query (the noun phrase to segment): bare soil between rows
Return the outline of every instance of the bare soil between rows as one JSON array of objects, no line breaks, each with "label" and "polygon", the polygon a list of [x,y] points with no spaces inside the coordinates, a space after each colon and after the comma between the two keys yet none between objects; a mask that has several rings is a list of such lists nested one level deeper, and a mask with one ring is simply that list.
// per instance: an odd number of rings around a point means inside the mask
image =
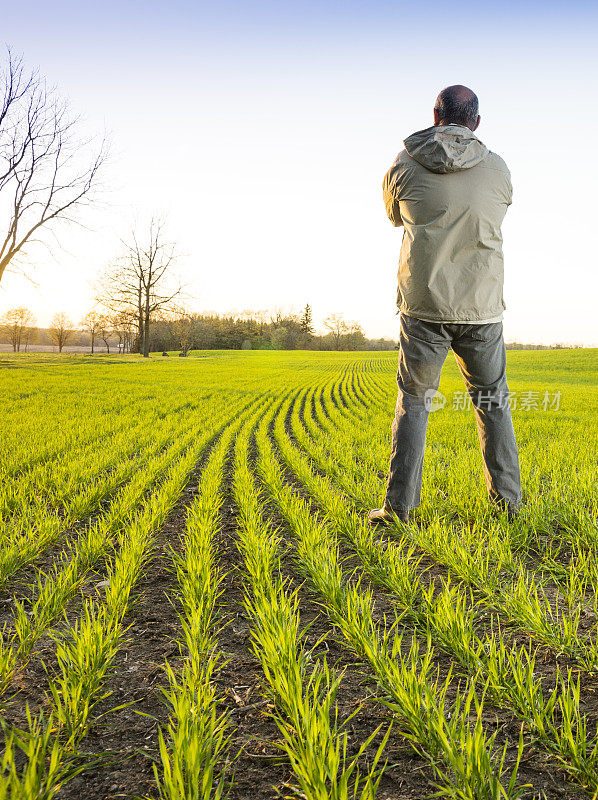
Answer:
[{"label": "bare soil between rows", "polygon": [[[185,491],[157,537],[153,556],[135,589],[135,603],[125,620],[128,627],[126,646],[120,650],[106,686],[111,695],[94,710],[94,722],[81,748],[88,756],[100,758],[96,766],[64,785],[56,797],[66,800],[107,800],[111,798],[158,797],[152,769],[158,758],[158,731],[168,723],[168,711],[161,694],[167,680],[162,666],[167,660],[175,670],[181,656],[176,640],[180,630],[176,601],[176,577],[172,570],[170,548],[179,549],[187,507],[192,503],[200,477],[203,458],[193,473]],[[221,528],[216,542],[220,567],[225,574],[221,604],[222,631],[218,640],[225,659],[216,677],[223,707],[230,713],[232,770],[231,800],[272,800],[293,795],[293,774],[280,748],[281,736],[270,714],[271,706],[265,692],[261,668],[251,649],[250,625],[242,603],[242,562],[236,546],[237,509],[232,498],[231,477],[227,471]],[[291,536],[285,536],[285,523],[270,503],[267,507],[290,546],[282,564],[290,588],[298,588],[302,625],[310,627],[303,640],[316,657],[326,657],[328,664],[343,674],[337,700],[340,723],[348,720],[349,754],[355,754],[364,740],[381,725],[381,730],[360,761],[360,767],[367,768],[382,736],[392,720],[386,708],[376,699],[378,690],[370,672],[338,639],[320,604],[294,566]],[[377,796],[381,800],[403,800],[429,797],[434,791],[431,769],[395,727],[385,753],[387,764]],[[18,675],[13,694],[6,697],[2,715],[9,724],[24,725],[26,702],[34,713],[47,708],[47,670],[53,672],[55,644],[47,637],[39,644],[39,655]],[[552,756],[526,742],[519,782],[534,784],[524,797],[560,800],[585,796],[567,778]],[[489,730],[496,731],[501,742],[506,735],[511,742],[507,762],[514,761],[520,723],[505,711],[489,707],[485,719]],[[365,581],[361,584],[373,591],[377,620],[393,614],[393,599]],[[539,678],[554,678],[555,661],[546,655],[538,661]],[[438,653],[437,662],[441,676],[447,675],[452,663],[448,656]],[[85,593],[100,592],[101,574],[95,573],[85,588]],[[593,708],[597,681],[583,678]],[[456,675],[452,691],[458,693],[461,679]],[[68,615],[75,615],[80,603],[75,602]]]}]

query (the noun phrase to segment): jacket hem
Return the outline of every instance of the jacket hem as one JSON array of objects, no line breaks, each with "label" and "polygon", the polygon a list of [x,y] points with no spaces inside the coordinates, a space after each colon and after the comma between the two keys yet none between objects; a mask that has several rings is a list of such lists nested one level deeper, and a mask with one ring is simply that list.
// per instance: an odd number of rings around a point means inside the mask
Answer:
[{"label": "jacket hem", "polygon": [[470,317],[464,318],[449,318],[442,316],[430,316],[417,312],[409,311],[399,307],[398,312],[407,316],[428,322],[446,324],[491,324],[503,321],[503,312],[486,318],[474,318]]}]

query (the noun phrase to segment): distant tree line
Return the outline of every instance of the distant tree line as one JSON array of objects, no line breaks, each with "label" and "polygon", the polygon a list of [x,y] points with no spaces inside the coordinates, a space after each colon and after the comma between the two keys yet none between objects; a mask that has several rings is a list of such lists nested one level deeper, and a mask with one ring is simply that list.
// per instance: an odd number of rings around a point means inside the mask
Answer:
[{"label": "distant tree line", "polygon": [[[324,322],[327,333],[316,334],[312,325],[311,307],[307,305],[301,315],[248,311],[237,314],[212,314],[190,313],[183,310],[164,311],[153,320],[147,344],[147,352],[178,351],[185,355],[191,350],[219,349],[356,351],[361,350],[383,351],[397,349],[397,342],[386,338],[368,339],[358,323],[345,321],[341,314],[331,314]],[[8,344],[14,352],[26,352],[38,345],[56,347],[60,353],[65,346],[90,349],[91,353],[98,351],[98,345],[101,352],[140,353],[139,328],[126,312],[108,314],[96,309],[87,313],[77,326],[62,312],[56,314],[47,328],[36,327],[32,311],[20,306],[0,315],[0,343]],[[582,345],[559,343],[547,345],[506,342],[507,350],[537,350],[580,349]]]},{"label": "distant tree line", "polygon": [[276,313],[272,314],[246,312],[238,315],[189,314],[156,320],[152,328],[150,349],[155,352],[177,350],[185,354],[190,350],[216,349],[275,350],[393,350],[397,346],[394,341],[387,339],[367,339],[358,323],[347,323],[340,314],[332,315],[323,323],[328,332],[316,335],[311,324],[311,309],[307,304],[302,315]]},{"label": "distant tree line", "polygon": [[528,344],[516,342],[506,342],[506,350],[542,350],[565,349],[583,349],[582,345],[573,344],[557,343],[548,345],[538,344]]},{"label": "distant tree line", "polygon": [[[396,350],[397,342],[386,338],[368,339],[357,322],[347,322],[341,314],[332,314],[324,320],[325,333],[316,334],[312,322],[312,310],[308,303],[300,315],[290,314],[246,311],[238,314],[210,314],[192,313],[179,309],[162,310],[153,320],[148,339],[148,352],[179,352],[185,355],[191,350],[221,349],[252,350],[319,350],[323,351]],[[36,328],[34,315],[27,309],[22,307],[9,310],[0,317],[0,343],[8,344],[14,352],[26,352],[36,346],[51,346],[62,352],[66,346],[104,352],[140,353],[139,328],[128,314],[121,311],[111,314],[95,309],[86,314],[77,327],[64,313],[57,313],[48,328]],[[547,345],[512,342],[505,346],[511,350],[537,350],[576,349],[582,346],[559,343]]]},{"label": "distant tree line", "polygon": [[[347,323],[340,314],[331,315],[325,322],[326,334],[316,334],[311,323],[311,309],[308,304],[301,315],[262,312],[234,314],[197,314],[181,311],[164,312],[153,321],[147,345],[149,352],[177,351],[185,355],[191,350],[215,349],[278,350],[394,350],[397,343],[388,339],[367,339],[358,323]],[[21,308],[9,311],[0,318],[0,341],[9,344],[15,352],[25,352],[37,345],[56,347],[60,353],[67,346],[106,352],[139,353],[139,330],[131,321],[119,314],[104,314],[96,310],[90,311],[77,327],[64,313],[57,313],[48,328],[37,328],[31,311]]]}]

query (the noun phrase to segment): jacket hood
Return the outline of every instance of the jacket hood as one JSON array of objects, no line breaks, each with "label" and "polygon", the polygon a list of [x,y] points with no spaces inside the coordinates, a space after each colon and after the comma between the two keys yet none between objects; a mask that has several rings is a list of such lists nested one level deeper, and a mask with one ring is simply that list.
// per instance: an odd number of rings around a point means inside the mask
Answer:
[{"label": "jacket hood", "polygon": [[459,125],[441,125],[428,128],[413,134],[404,141],[405,149],[410,156],[427,169],[435,173],[450,173],[471,168],[484,160],[488,153],[488,149],[474,134],[468,127]]}]

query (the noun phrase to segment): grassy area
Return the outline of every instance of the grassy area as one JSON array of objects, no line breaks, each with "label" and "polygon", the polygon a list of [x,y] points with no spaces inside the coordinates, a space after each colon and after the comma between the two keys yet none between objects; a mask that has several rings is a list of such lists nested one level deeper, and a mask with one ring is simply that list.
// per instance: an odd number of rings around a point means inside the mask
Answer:
[{"label": "grassy area", "polygon": [[396,388],[396,353],[194,351],[186,358],[26,354],[0,357],[0,579],[4,627],[0,638],[0,687],[6,746],[0,798],[139,796],[179,798],[298,796],[308,798],[423,798],[435,791],[448,798],[596,797],[598,792],[598,550],[595,419],[598,408],[598,350],[509,351],[508,374],[521,459],[525,508],[513,525],[488,505],[474,421],[454,359],[447,359],[440,389],[447,403],[430,416],[422,505],[411,523],[374,534],[364,521],[365,512],[382,501]]}]

